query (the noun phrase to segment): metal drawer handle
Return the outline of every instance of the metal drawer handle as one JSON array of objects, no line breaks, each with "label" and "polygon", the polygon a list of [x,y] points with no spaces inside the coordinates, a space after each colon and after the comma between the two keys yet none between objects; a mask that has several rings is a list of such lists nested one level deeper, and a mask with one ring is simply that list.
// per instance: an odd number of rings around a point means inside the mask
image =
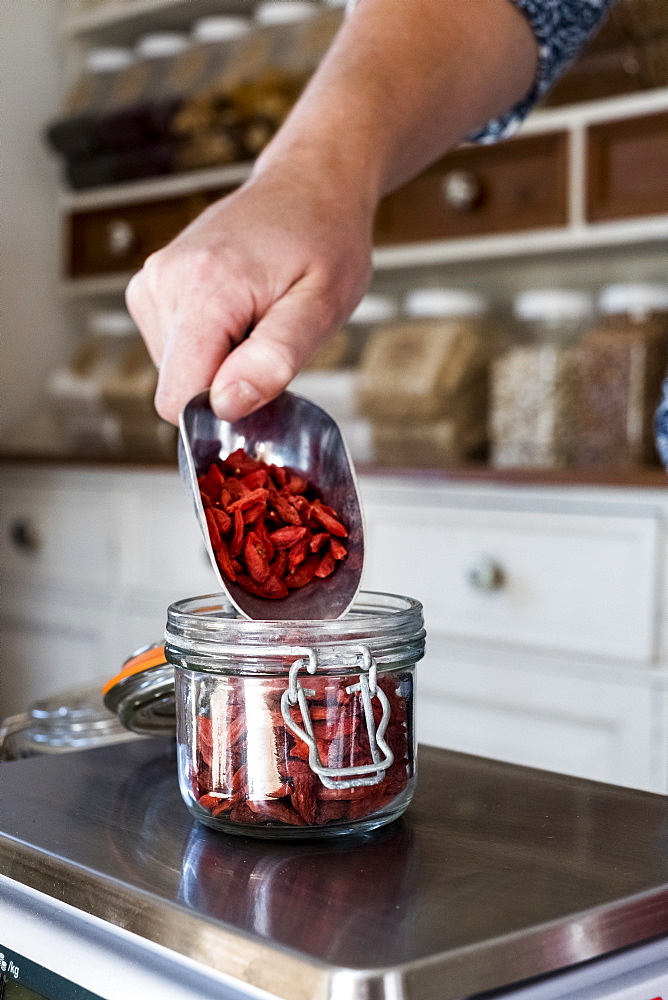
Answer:
[{"label": "metal drawer handle", "polygon": [[500,564],[490,556],[483,555],[478,557],[466,570],[466,578],[471,587],[477,591],[486,593],[501,589],[505,582],[505,575]]},{"label": "metal drawer handle", "polygon": [[464,213],[472,211],[481,201],[483,192],[481,182],[472,172],[463,170],[455,170],[445,175],[442,182],[442,194],[446,205],[458,212]]},{"label": "metal drawer handle", "polygon": [[131,250],[135,243],[136,239],[136,235],[132,226],[126,220],[118,219],[110,222],[107,227],[106,240],[107,249],[110,254],[116,257],[120,257],[124,256]]},{"label": "metal drawer handle", "polygon": [[32,521],[24,519],[20,519],[12,523],[9,529],[9,536],[14,547],[26,552],[34,553],[38,551],[41,546],[41,539],[40,534]]}]

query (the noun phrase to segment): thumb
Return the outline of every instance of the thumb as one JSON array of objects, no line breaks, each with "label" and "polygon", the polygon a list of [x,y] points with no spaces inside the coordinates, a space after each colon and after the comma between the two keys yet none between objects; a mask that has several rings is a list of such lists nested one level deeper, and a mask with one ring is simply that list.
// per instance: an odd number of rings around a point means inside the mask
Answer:
[{"label": "thumb", "polygon": [[338,327],[337,318],[323,295],[304,285],[294,287],[272,306],[255,327],[249,337],[226,357],[215,376],[211,386],[210,399],[213,410],[222,419],[233,422],[247,415],[279,395],[293,379],[323,340]]}]

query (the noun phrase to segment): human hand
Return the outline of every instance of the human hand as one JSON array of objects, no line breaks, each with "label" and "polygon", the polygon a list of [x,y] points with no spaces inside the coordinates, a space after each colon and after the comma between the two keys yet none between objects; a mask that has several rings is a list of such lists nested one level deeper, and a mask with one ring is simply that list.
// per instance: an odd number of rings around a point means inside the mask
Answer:
[{"label": "human hand", "polygon": [[322,342],[340,328],[363,294],[370,280],[373,213],[376,205],[358,190],[346,192],[326,170],[307,170],[306,176],[293,166],[288,170],[277,169],[258,174],[239,190],[206,210],[166,247],[149,257],[126,291],[127,306],[143,336],[154,362],[161,366],[155,404],[161,417],[175,423],[187,400],[210,385],[212,406],[219,417],[233,422],[274,398],[284,389]]}]

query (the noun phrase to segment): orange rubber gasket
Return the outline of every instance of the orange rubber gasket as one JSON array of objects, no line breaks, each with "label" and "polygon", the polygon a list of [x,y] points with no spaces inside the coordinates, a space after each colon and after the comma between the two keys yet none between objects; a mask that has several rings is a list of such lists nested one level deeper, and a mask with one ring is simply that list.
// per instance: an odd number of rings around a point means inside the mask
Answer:
[{"label": "orange rubber gasket", "polygon": [[124,666],[120,673],[107,682],[102,689],[103,697],[119,682],[129,677],[154,667],[166,664],[165,649],[164,645],[146,651],[130,659]]}]

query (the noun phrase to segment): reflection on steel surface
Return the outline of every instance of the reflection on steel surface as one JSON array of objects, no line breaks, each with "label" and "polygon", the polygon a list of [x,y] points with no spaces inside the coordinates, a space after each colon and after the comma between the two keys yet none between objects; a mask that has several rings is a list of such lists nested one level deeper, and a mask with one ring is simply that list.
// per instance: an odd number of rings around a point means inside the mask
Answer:
[{"label": "reflection on steel surface", "polygon": [[418,792],[404,819],[374,833],[332,842],[260,843],[215,833],[194,825],[178,794],[173,743],[156,738],[57,758],[28,760],[0,766],[0,868],[6,875],[287,1000],[354,997],[365,1000],[406,995],[454,1000],[556,970],[668,932],[668,805],[663,797],[427,748],[420,750]]}]

